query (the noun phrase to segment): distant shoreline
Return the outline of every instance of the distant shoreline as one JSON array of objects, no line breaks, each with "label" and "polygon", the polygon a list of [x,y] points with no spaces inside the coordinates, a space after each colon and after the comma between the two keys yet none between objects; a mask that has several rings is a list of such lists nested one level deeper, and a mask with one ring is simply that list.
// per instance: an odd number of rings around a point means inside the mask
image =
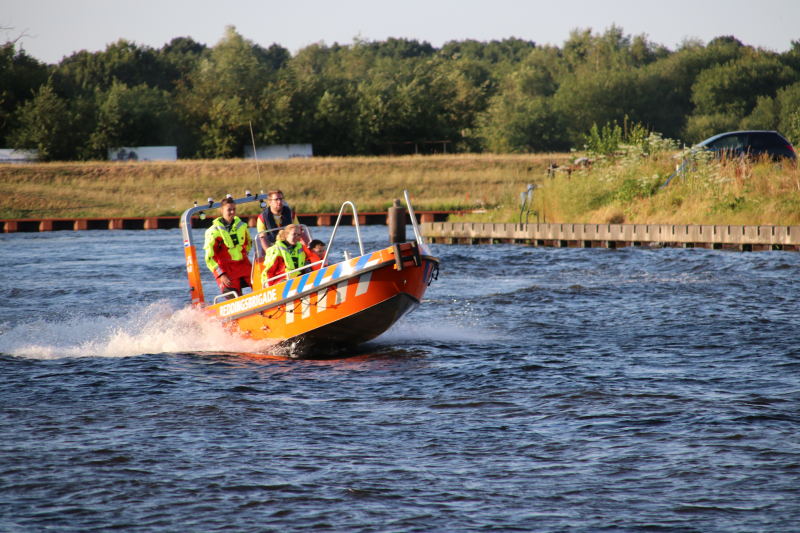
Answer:
[{"label": "distant shoreline", "polygon": [[[60,162],[0,166],[0,219],[11,220],[148,217],[177,216],[191,206],[227,196],[242,197],[248,189],[254,194],[280,188],[297,213],[336,213],[345,200],[353,201],[361,212],[385,212],[407,188],[417,211],[460,211],[466,214],[450,216],[449,221],[511,223],[519,221],[520,195],[531,184],[537,186],[523,213],[533,223],[538,212],[541,222],[582,223],[800,225],[800,172],[793,164],[718,162],[673,179],[667,188],[660,188],[674,171],[675,160],[665,156],[624,161],[586,168],[570,167],[570,161],[577,153],[507,155],[475,154],[455,155],[316,158],[259,162],[260,178],[253,160],[182,160],[175,162]],[[255,215],[260,209],[254,204],[240,207],[241,215]]]}]

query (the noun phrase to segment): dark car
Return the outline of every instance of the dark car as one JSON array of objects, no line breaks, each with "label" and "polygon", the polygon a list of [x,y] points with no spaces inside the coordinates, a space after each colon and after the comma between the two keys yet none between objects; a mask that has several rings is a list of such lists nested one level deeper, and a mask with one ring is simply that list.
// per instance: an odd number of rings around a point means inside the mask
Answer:
[{"label": "dark car", "polygon": [[717,157],[739,157],[743,155],[751,157],[758,157],[764,154],[768,154],[774,160],[785,158],[796,160],[796,153],[790,142],[776,131],[739,131],[719,134],[703,141],[696,145],[714,151]]}]

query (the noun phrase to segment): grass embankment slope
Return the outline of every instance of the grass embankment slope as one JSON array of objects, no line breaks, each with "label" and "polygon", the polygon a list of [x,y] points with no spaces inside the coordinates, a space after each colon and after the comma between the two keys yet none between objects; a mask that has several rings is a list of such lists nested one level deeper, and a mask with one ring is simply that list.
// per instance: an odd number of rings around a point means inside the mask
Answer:
[{"label": "grass embankment slope", "polygon": [[[779,165],[766,161],[749,162],[696,159],[664,189],[659,189],[682,159],[671,159],[674,153],[645,156],[635,152],[613,158],[601,158],[588,168],[546,175],[551,155],[464,155],[352,158],[320,158],[260,163],[263,190],[280,188],[298,213],[337,212],[343,200],[352,200],[361,212],[383,211],[408,188],[416,210],[472,210],[485,205],[486,213],[450,217],[453,221],[517,222],[519,214],[519,194],[530,183],[537,184],[530,220],[535,221],[536,210],[550,222],[591,223],[662,223],[800,225],[800,172],[795,165]],[[0,218],[49,218],[177,215],[196,202],[203,204],[209,196],[219,200],[229,193],[239,198],[247,188],[255,192],[261,188],[254,162],[213,160],[163,163],[57,163],[0,167]],[[570,154],[554,154],[551,159],[565,168]],[[242,215],[258,212],[255,204],[241,207]]]},{"label": "grass embankment slope", "polygon": [[[416,210],[455,210],[500,205],[507,197],[544,175],[550,156],[465,156],[430,156],[296,159],[285,161],[260,163],[261,182],[265,192],[277,188],[282,189],[290,205],[299,213],[337,212],[345,200],[353,201],[360,212],[385,211],[408,188]],[[196,202],[203,204],[212,196],[217,202],[229,193],[236,197],[244,196],[246,188],[257,193],[261,188],[255,162],[238,160],[114,163],[107,162],[55,163],[0,167],[0,218],[46,218],[178,215]],[[258,207],[254,204],[241,207],[241,214],[257,213]]]},{"label": "grass embankment slope", "polygon": [[[800,173],[796,164],[791,162],[776,163],[765,159],[753,161],[737,159],[721,161],[703,153],[660,152],[653,155],[643,155],[641,151],[628,147],[627,152],[611,157],[599,157],[588,168],[575,168],[571,174],[557,171],[553,177],[539,179],[531,209],[532,220],[536,221],[535,211],[547,222],[562,223],[692,224],[800,225]],[[480,221],[515,222],[519,220],[520,201],[518,192],[515,197],[508,197],[504,204],[496,206],[491,213],[453,217],[460,221]],[[668,185],[662,188],[684,161],[683,170],[672,178]]]}]

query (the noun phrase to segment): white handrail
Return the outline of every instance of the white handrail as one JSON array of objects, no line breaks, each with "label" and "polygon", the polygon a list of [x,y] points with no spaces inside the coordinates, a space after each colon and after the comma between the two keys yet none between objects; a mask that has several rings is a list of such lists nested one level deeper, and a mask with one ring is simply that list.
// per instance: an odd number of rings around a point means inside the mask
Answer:
[{"label": "white handrail", "polygon": [[327,258],[332,246],[345,206],[349,204],[353,211],[353,218],[357,233],[361,255],[365,255],[363,244],[360,231],[360,227],[358,221],[358,214],[355,205],[349,201],[345,201],[342,205],[327,248],[324,256],[323,261],[327,261]]},{"label": "white handrail", "polygon": [[231,291],[224,293],[215,297],[214,300],[213,304],[215,305],[219,299],[224,298],[227,300],[229,295],[233,295],[235,299],[237,297],[238,297],[236,292],[234,291]]},{"label": "white handrail", "polygon": [[[358,221],[358,216],[357,209],[353,203],[349,201],[345,201],[342,205],[331,235],[324,257],[319,261],[299,267],[268,279],[267,278],[265,288],[271,282],[275,280],[285,278],[286,280],[293,279],[288,277],[292,273],[307,269],[319,264],[323,266],[327,264],[328,255],[332,247],[345,207],[348,205],[352,208],[354,224],[356,228],[361,256],[365,255],[362,237],[360,231],[360,225]],[[260,248],[260,241],[259,236],[266,233],[277,231],[283,228],[270,229],[258,233],[255,239],[253,267],[251,271],[251,281],[255,270],[255,260],[261,255],[256,255]],[[304,229],[310,238],[311,234],[306,225],[302,224],[300,226]]]}]

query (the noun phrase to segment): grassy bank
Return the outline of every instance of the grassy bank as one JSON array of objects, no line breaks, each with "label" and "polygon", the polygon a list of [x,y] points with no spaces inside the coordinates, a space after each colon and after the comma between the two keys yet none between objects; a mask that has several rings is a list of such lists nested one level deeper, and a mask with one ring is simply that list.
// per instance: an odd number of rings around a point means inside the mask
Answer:
[{"label": "grassy bank", "polygon": [[[384,211],[408,188],[417,210],[456,210],[499,205],[508,196],[543,175],[550,160],[548,155],[511,156],[465,155],[461,156],[421,156],[362,158],[319,158],[260,163],[261,186],[255,163],[239,160],[115,163],[56,163],[0,167],[0,218],[43,218],[178,215],[195,202],[204,203],[209,196],[219,200],[229,193],[236,197],[243,196],[246,188],[254,192],[279,188],[283,190],[289,203],[299,212],[337,212],[344,200],[352,200],[361,212]],[[258,208],[254,205],[244,207],[243,214],[255,213]],[[557,161],[565,161],[568,156],[562,155]]]},{"label": "grassy bank", "polygon": [[[676,171],[676,165],[682,162],[682,155],[671,152],[649,157],[636,153],[614,158],[601,158],[589,167],[575,169],[572,173],[556,172],[554,176],[540,179],[533,199],[529,220],[535,221],[537,211],[542,221],[557,223],[634,223],[800,225],[800,173],[796,165],[789,163],[779,164],[763,159],[758,161],[720,160],[689,154],[685,170],[675,175],[666,187],[661,187]],[[520,198],[518,193],[509,195],[499,204],[484,214],[474,214],[452,217],[454,221],[518,222],[520,214]]]},{"label": "grassy bank", "polygon": [[[519,216],[520,194],[530,182],[537,184],[530,220],[535,221],[537,211],[549,222],[600,223],[671,223],[800,225],[800,172],[794,165],[777,165],[768,161],[747,162],[695,159],[665,188],[659,189],[675,171],[674,151],[645,156],[635,151],[597,160],[589,167],[547,176],[550,155],[470,155],[357,158],[320,158],[260,163],[262,189],[281,188],[292,206],[299,212],[336,212],[346,198],[354,202],[361,212],[384,211],[395,198],[401,198],[403,189],[409,190],[417,210],[474,210],[485,206],[486,212],[453,217],[455,221],[516,222]],[[0,218],[46,218],[178,215],[196,201],[203,204],[209,196],[219,200],[229,193],[235,196],[261,189],[254,162],[213,160],[164,163],[58,163],[0,167]],[[570,154],[556,154],[552,160],[566,168]],[[256,205],[244,207],[243,214],[256,213]]]}]

